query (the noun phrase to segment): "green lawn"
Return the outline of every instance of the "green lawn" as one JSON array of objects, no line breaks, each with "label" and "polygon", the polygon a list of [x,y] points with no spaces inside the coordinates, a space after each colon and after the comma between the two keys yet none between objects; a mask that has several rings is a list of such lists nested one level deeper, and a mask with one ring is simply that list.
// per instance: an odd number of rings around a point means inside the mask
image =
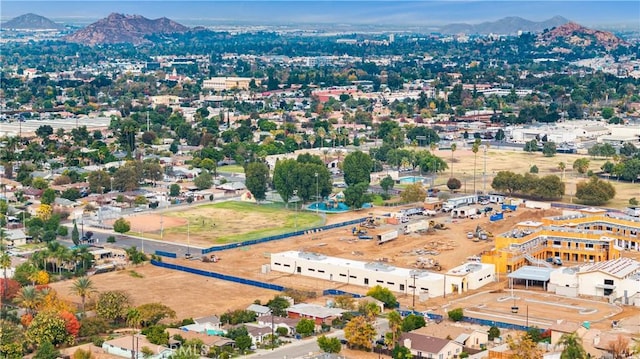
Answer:
[{"label": "green lawn", "polygon": [[226,166],[221,166],[217,167],[217,172],[230,173],[244,173],[244,169],[243,166],[239,165],[224,165]]}]

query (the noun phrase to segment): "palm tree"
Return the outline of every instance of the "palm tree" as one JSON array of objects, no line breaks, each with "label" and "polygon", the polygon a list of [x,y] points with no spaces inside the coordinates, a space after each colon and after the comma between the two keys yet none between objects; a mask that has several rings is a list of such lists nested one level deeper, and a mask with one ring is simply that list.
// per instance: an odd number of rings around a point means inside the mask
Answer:
[{"label": "palm tree", "polygon": [[562,351],[560,358],[563,359],[581,359],[587,357],[586,352],[582,345],[582,341],[580,337],[575,333],[568,333],[562,335],[557,345],[564,348]]},{"label": "palm tree", "polygon": [[95,288],[92,281],[87,277],[81,277],[76,279],[73,284],[72,289],[71,287],[71,292],[77,295],[81,298],[81,307],[82,315],[85,316],[85,306],[86,298],[91,296],[90,295],[96,292]]},{"label": "palm tree", "polygon": [[397,341],[401,332],[402,318],[397,311],[393,311],[389,313],[388,318],[389,329],[391,336],[385,338],[388,342],[386,343],[388,347],[392,348],[395,347]]},{"label": "palm tree", "polygon": [[472,151],[474,154],[474,162],[473,183],[473,193],[476,194],[476,170],[477,158],[477,154],[479,150],[481,142],[481,140],[477,138],[477,140],[476,138],[472,147]]},{"label": "palm tree", "polygon": [[454,158],[454,153],[457,149],[457,145],[454,143],[452,144],[451,145],[451,178],[453,178],[453,172],[454,168],[453,164]]},{"label": "palm tree", "polygon": [[326,136],[326,130],[323,128],[325,127],[319,127],[316,132],[317,132],[317,136],[321,138],[320,148],[323,148],[324,143],[324,139]]},{"label": "palm tree", "polygon": [[24,308],[28,313],[34,315],[41,301],[42,296],[41,292],[37,290],[35,286],[25,286],[19,291],[13,301],[18,305]]},{"label": "palm tree", "polygon": [[565,171],[566,167],[566,164],[564,162],[560,162],[558,165],[558,167],[562,172],[562,180],[564,180]]}]

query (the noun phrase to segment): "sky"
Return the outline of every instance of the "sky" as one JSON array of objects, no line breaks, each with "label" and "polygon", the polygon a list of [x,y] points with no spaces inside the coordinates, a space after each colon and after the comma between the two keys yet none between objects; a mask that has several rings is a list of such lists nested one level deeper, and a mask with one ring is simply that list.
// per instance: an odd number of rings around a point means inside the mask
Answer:
[{"label": "sky", "polygon": [[463,22],[473,24],[485,21],[494,21],[507,16],[518,16],[534,21],[542,21],[558,15],[587,26],[600,25],[631,24],[640,29],[640,0],[608,1],[557,1],[553,0],[531,1],[516,0],[504,1],[472,0],[448,0],[442,1],[420,0],[411,1],[363,0],[348,1],[336,0],[278,0],[229,1],[217,0],[175,1],[161,0],[135,1],[114,0],[110,1],[98,0],[47,1],[25,0],[1,0],[0,5],[0,19],[5,20],[30,12],[61,22],[88,22],[108,16],[112,12],[141,15],[150,18],[166,17],[192,25],[198,24],[209,25],[217,21],[262,24],[289,24],[303,23],[326,24],[410,25],[435,26],[456,22]]}]

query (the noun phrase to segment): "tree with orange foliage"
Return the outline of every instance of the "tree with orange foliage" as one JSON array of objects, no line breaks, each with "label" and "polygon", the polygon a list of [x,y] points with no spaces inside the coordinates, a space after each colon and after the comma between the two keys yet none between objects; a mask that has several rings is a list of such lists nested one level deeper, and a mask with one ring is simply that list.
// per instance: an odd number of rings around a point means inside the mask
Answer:
[{"label": "tree with orange foliage", "polygon": [[27,314],[22,315],[20,319],[20,321],[23,327],[28,327],[33,319],[33,315],[29,313],[25,313]]},{"label": "tree with orange foliage", "polygon": [[72,335],[75,339],[77,337],[80,329],[80,324],[78,320],[74,314],[68,311],[61,311],[59,314],[61,318],[65,320],[65,326],[68,334]]},{"label": "tree with orange foliage", "polygon": [[[0,278],[0,297],[4,300],[12,300],[21,288],[20,283],[12,279]],[[5,291],[6,288],[6,293]]]}]

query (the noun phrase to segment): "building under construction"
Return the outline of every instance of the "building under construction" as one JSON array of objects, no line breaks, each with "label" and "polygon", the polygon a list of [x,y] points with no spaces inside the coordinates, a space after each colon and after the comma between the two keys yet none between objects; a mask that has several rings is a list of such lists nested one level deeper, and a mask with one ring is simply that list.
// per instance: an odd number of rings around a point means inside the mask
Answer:
[{"label": "building under construction", "polygon": [[620,213],[609,212],[602,209],[586,208],[578,211],[568,211],[562,216],[544,218],[539,222],[528,221],[518,223],[511,231],[495,236],[495,248],[482,255],[482,262],[494,264],[498,273],[510,273],[524,266],[533,265],[551,267],[555,265],[566,264],[595,263],[620,258],[620,251],[640,251],[640,238],[637,234],[640,230],[640,219]]}]

